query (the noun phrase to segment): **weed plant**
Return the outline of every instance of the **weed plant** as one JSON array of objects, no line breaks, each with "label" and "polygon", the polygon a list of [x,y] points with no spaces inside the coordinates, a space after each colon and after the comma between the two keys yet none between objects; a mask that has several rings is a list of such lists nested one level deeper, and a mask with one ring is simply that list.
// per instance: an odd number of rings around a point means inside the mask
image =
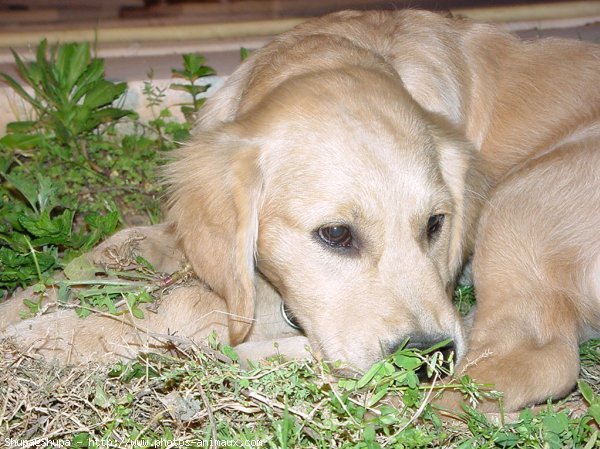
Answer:
[{"label": "weed plant", "polygon": [[[43,284],[53,272],[82,252],[87,250],[122,224],[159,221],[161,188],[155,173],[167,153],[189,137],[190,123],[177,121],[168,108],[162,108],[149,123],[141,123],[134,112],[120,107],[128,85],[105,80],[103,60],[93,57],[88,43],[71,43],[50,48],[44,39],[37,48],[34,61],[26,63],[20,55],[13,51],[17,71],[22,79],[21,83],[6,73],[0,73],[0,77],[29,107],[29,117],[8,123],[5,136],[0,138],[0,237],[0,296],[18,287],[24,287],[36,281]],[[184,55],[184,70],[176,71],[187,83],[172,86],[190,93],[190,102],[180,107],[190,114],[197,111],[203,101],[199,96],[208,88],[200,83],[203,76],[214,73],[212,69],[203,65],[201,56]],[[144,93],[151,108],[161,108],[165,95],[149,80],[144,87]]]}]

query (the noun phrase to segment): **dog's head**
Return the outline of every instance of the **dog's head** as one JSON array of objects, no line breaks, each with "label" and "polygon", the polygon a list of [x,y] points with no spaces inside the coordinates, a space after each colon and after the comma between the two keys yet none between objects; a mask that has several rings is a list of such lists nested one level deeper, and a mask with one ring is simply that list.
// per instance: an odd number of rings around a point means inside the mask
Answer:
[{"label": "dog's head", "polygon": [[460,355],[465,345],[461,321],[451,302],[451,292],[469,243],[477,209],[475,197],[469,193],[476,178],[472,151],[466,143],[450,136],[412,99],[395,75],[368,68],[352,67],[347,70],[339,68],[293,77],[280,84],[234,120],[202,134],[194,143],[184,148],[167,170],[171,185],[170,219],[176,224],[184,249],[199,276],[228,301],[231,315],[230,335],[234,343],[241,341],[249,330],[254,307],[253,280],[257,269],[277,288],[313,345],[329,359],[341,359],[362,370],[409,338],[414,345],[426,345],[452,337]]}]

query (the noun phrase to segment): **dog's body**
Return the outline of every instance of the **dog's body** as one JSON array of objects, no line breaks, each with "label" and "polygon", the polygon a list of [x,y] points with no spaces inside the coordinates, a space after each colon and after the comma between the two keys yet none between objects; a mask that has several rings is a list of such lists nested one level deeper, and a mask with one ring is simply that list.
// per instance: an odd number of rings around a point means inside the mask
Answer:
[{"label": "dog's body", "polygon": [[[279,292],[316,350],[329,359],[342,359],[362,370],[410,336],[413,345],[424,346],[448,337],[453,338],[461,362],[458,368],[481,382],[495,383],[504,394],[508,410],[568,393],[578,374],[578,342],[600,330],[600,83],[600,47],[566,40],[520,41],[492,27],[417,11],[345,12],[310,21],[285,34],[250,57],[204,107],[196,139],[181,150],[166,170],[171,187],[168,219],[174,236],[199,277],[210,286],[215,307],[228,310],[228,336],[232,343],[296,335],[279,319],[258,336],[255,307],[268,303],[273,318]],[[469,340],[450,298],[457,275],[474,248],[474,273],[478,304]],[[191,299],[177,304],[189,321],[193,307],[210,311]],[[257,297],[256,269],[266,278]],[[179,329],[181,323],[169,322],[169,330]]]}]

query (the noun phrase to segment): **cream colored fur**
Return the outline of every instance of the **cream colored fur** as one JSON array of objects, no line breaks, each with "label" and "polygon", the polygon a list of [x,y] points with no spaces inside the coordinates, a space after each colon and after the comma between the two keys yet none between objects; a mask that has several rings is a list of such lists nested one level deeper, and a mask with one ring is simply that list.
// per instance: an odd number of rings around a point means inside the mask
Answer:
[{"label": "cream colored fur", "polygon": [[[600,47],[582,42],[553,39],[523,42],[493,27],[419,11],[343,12],[308,21],[253,54],[205,104],[194,140],[179,151],[165,172],[170,186],[167,240],[181,250],[210,291],[189,291],[193,298],[162,302],[171,312],[159,310],[156,327],[151,321],[140,324],[160,333],[176,329],[216,308],[228,313],[226,321],[207,322],[186,333],[195,338],[214,324],[228,340],[252,357],[267,353],[264,343],[248,346],[249,341],[290,336],[281,319],[257,328],[266,303],[272,317],[280,294],[305,331],[314,351],[327,359],[342,359],[356,369],[365,369],[408,337],[418,346],[453,337],[460,362],[457,371],[494,384],[505,393],[505,407],[510,410],[566,394],[574,385],[578,371],[577,343],[600,330],[600,158]],[[465,259],[473,253],[478,302],[470,338],[449,298]],[[351,248],[332,248],[319,239],[319,229],[334,225],[350,227],[354,239]],[[23,323],[11,326],[12,334],[30,341],[39,327]],[[426,232],[429,217],[445,215],[441,231],[429,240]],[[108,334],[100,322],[93,332],[78,337],[91,345]],[[301,352],[306,340],[297,336],[285,345],[294,356]],[[69,319],[66,329],[91,328]]]}]

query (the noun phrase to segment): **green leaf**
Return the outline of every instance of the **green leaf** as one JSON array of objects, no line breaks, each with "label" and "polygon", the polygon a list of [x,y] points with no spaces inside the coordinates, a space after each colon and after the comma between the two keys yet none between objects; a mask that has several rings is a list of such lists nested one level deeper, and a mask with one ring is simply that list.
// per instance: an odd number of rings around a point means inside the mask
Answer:
[{"label": "green leaf", "polygon": [[81,247],[84,252],[90,249],[104,237],[113,233],[117,228],[119,221],[119,215],[117,211],[112,211],[104,215],[96,213],[86,216],[84,220],[88,224],[90,231],[85,241]]},{"label": "green leaf", "polygon": [[524,423],[529,423],[533,420],[534,416],[532,409],[526,408],[519,413],[519,421],[526,422]]},{"label": "green leaf", "polygon": [[[21,97],[35,108],[39,110],[43,108],[43,106],[40,102],[35,99],[28,93],[25,90],[21,85],[10,76],[5,73],[0,73],[5,82]],[[13,52],[13,53],[17,59],[19,57]]]},{"label": "green leaf", "polygon": [[80,306],[82,307],[78,307],[75,311],[78,317],[81,318],[86,318],[86,317],[91,315],[92,311],[88,309],[89,305],[88,302],[80,295],[78,295],[80,302]]},{"label": "green leaf", "polygon": [[206,101],[206,98],[198,98],[194,100],[194,107],[197,111]]},{"label": "green leaf", "polygon": [[477,447],[478,439],[479,438],[475,437],[464,441],[459,445],[458,444],[457,449],[473,449]]},{"label": "green leaf", "polygon": [[250,50],[244,47],[241,47],[240,50],[240,60],[243,61],[247,59],[250,55],[251,54]]},{"label": "green leaf", "polygon": [[519,436],[507,431],[498,432],[494,439],[494,443],[495,443],[501,447],[506,448],[515,447],[516,444],[518,444],[520,439]]},{"label": "green leaf", "polygon": [[144,318],[144,314],[142,310],[136,305],[133,305],[131,308],[131,312],[134,317],[138,319],[142,319]]},{"label": "green leaf", "polygon": [[598,400],[591,387],[591,386],[584,381],[580,380],[576,383],[578,383],[578,387],[582,395],[589,405]]},{"label": "green leaf", "polygon": [[172,75],[175,77],[180,77],[192,82],[202,77],[213,75],[217,72],[211,67],[203,65],[205,60],[202,56],[193,54],[183,54],[184,64],[184,70],[171,69]]},{"label": "green leaf", "polygon": [[[88,300],[103,295],[130,294],[133,287],[130,285],[111,285],[109,286],[102,286],[89,288],[78,292],[78,298]],[[135,299],[132,300],[135,301]]]},{"label": "green leaf", "polygon": [[593,403],[588,409],[588,413],[594,420],[599,426],[600,424],[600,403]]},{"label": "green leaf", "polygon": [[[19,285],[24,286],[30,284],[34,280],[38,279],[37,270],[31,253],[16,251],[5,246],[0,246],[0,281],[6,285],[13,286]],[[57,263],[56,256],[50,252],[36,252],[36,258],[42,274],[43,274],[56,267]]]},{"label": "green leaf", "polygon": [[81,280],[92,279],[96,274],[99,270],[98,267],[89,260],[85,254],[75,258],[65,266],[64,273],[67,278],[71,280]]},{"label": "green leaf", "polygon": [[371,382],[375,376],[379,373],[384,370],[383,362],[378,362],[373,365],[358,381],[356,387],[357,389],[361,389]]},{"label": "green leaf", "polygon": [[203,65],[205,61],[205,59],[203,56],[195,54],[183,54],[184,67],[187,72],[191,74],[195,74]]},{"label": "green leaf", "polygon": [[96,386],[94,400],[94,404],[99,407],[105,409],[109,408],[112,404],[112,402],[107,394],[103,388],[101,383],[97,381]]},{"label": "green leaf", "polygon": [[91,110],[104,106],[110,105],[122,95],[127,88],[126,83],[113,83],[105,80],[101,80],[94,84],[93,88],[86,94],[83,105]]},{"label": "green leaf", "polygon": [[73,54],[75,49],[75,44],[71,43],[61,45],[58,50],[58,56],[57,56],[54,64],[55,74],[56,78],[59,83],[61,88],[70,90],[67,79],[71,70],[71,63],[73,58]]},{"label": "green leaf", "polygon": [[40,61],[46,61],[46,56],[48,44],[46,38],[43,38],[38,45],[36,53],[36,60],[39,64]]},{"label": "green leaf", "polygon": [[232,347],[227,345],[223,345],[220,349],[222,353],[234,361],[238,361],[239,360],[239,356],[238,355]]},{"label": "green leaf", "polygon": [[409,352],[402,351],[394,355],[393,359],[395,365],[406,370],[413,370],[422,365],[423,361],[415,355]]},{"label": "green leaf", "polygon": [[174,83],[169,86],[172,90],[182,91],[187,93],[194,97],[195,97],[202,93],[206,92],[211,85],[210,84],[204,85],[195,85],[187,84],[189,85],[181,84]]},{"label": "green leaf", "polygon": [[546,431],[559,435],[563,432],[568,429],[569,423],[568,417],[562,412],[557,414],[553,415],[544,416],[543,421],[543,426]]},{"label": "green leaf", "polygon": [[135,258],[135,262],[141,267],[145,268],[147,270],[153,272],[154,268],[150,262],[143,257],[139,255],[138,254]]},{"label": "green leaf", "polygon": [[196,112],[195,108],[185,105],[181,107],[181,110],[184,115],[187,119],[188,116],[194,116],[192,115]]},{"label": "green leaf", "polygon": [[114,121],[126,116],[128,116],[133,119],[137,119],[138,114],[131,110],[122,109],[120,108],[106,107],[99,110],[94,111],[92,115],[93,119],[101,123],[103,122]]},{"label": "green leaf", "polygon": [[63,304],[67,303],[71,293],[71,287],[67,284],[63,282],[58,284],[59,286],[57,295],[57,299],[58,303]]},{"label": "green leaf", "polygon": [[58,74],[58,79],[61,85],[69,94],[78,80],[85,71],[90,59],[90,52],[89,43],[71,43],[63,45],[59,48],[56,62],[56,66]]},{"label": "green leaf", "polygon": [[185,93],[189,93],[189,87],[192,85],[188,85],[176,83],[171,83],[173,84],[170,84],[169,88],[173,90],[187,92]]},{"label": "green leaf", "polygon": [[0,145],[2,145],[9,149],[30,149],[39,148],[45,142],[46,138],[43,134],[8,134],[0,138]]},{"label": "green leaf", "polygon": [[190,75],[187,71],[178,70],[176,69],[172,69],[172,73],[173,77],[179,77],[187,79]]},{"label": "green leaf", "polygon": [[409,388],[414,389],[418,386],[419,382],[418,376],[412,371],[408,371],[407,374],[406,380],[406,384]]},{"label": "green leaf", "polygon": [[[4,218],[11,221],[10,226],[12,227],[3,229],[3,233],[0,235],[0,239],[7,243],[11,248],[13,250],[20,254],[28,254],[30,250],[29,246],[30,242],[27,237],[26,232],[20,224],[19,220],[21,217],[20,213],[15,215],[11,215]],[[11,222],[16,222],[16,225]]]},{"label": "green leaf", "polygon": [[596,447],[596,443],[598,436],[599,433],[598,430],[595,430],[594,432],[587,443],[584,447],[583,449],[591,449],[595,447]]},{"label": "green leaf", "polygon": [[36,54],[36,70],[39,70],[38,79],[32,79],[32,86],[38,94],[56,108],[65,104],[67,99],[67,94],[61,90],[53,69],[46,56],[47,52],[47,41],[44,39],[38,46]]},{"label": "green leaf", "polygon": [[35,184],[29,179],[22,175],[15,173],[7,173],[3,175],[7,181],[11,184],[23,195],[30,205],[33,210],[39,212],[38,208],[37,199],[37,189]]},{"label": "green leaf", "polygon": [[560,436],[556,434],[550,432],[546,432],[545,434],[544,432],[544,438],[545,448],[552,449],[563,449],[564,445],[562,444]]},{"label": "green leaf", "polygon": [[353,379],[340,379],[338,382],[338,386],[343,389],[347,391],[351,391],[356,389],[357,381]]},{"label": "green leaf", "polygon": [[139,308],[138,304],[143,303],[148,303],[154,301],[147,291],[139,291],[137,292],[131,292],[125,293],[126,299],[132,314],[135,318],[142,319],[144,318],[144,312]]},{"label": "green leaf", "polygon": [[[41,77],[41,73],[37,64],[35,63],[25,64],[16,51],[11,49],[19,74],[27,81],[30,86],[36,93],[40,92],[39,84]],[[41,104],[36,102],[40,109],[42,106]],[[40,43],[41,46],[44,41]]]},{"label": "green leaf", "polygon": [[136,119],[139,116],[133,111],[110,107],[106,107],[92,112],[88,118],[84,122],[80,122],[79,125],[80,132],[88,132],[92,131],[102,124],[116,121],[126,116]]},{"label": "green leaf", "polygon": [[105,310],[111,314],[117,314],[118,312],[113,299],[109,294],[102,295],[92,298],[92,302],[95,309],[101,310]]},{"label": "green leaf", "polygon": [[6,129],[7,133],[28,133],[36,129],[38,125],[38,121],[14,121],[16,122],[11,122],[6,125]]},{"label": "green leaf", "polygon": [[78,433],[74,435],[70,446],[74,449],[87,449],[96,448],[94,441],[91,442],[90,434],[86,432],[81,432],[83,433]]},{"label": "green leaf", "polygon": [[72,95],[72,102],[77,103],[82,98],[103,78],[104,72],[104,61],[100,59],[93,59],[87,67],[85,71],[78,81],[75,90]]},{"label": "green leaf", "polygon": [[[410,387],[406,390],[402,396],[402,400],[405,405],[409,407],[414,407],[418,402],[421,398],[419,392],[419,390],[415,387]],[[413,372],[407,372],[407,378],[406,376],[407,383],[410,382],[408,374]]]},{"label": "green leaf", "polygon": [[447,346],[452,342],[452,339],[447,339],[437,343],[429,348],[420,352],[424,355],[434,352]]},{"label": "green leaf", "polygon": [[368,406],[371,407],[377,404],[381,399],[387,395],[388,391],[388,386],[383,386],[369,399]]},{"label": "green leaf", "polygon": [[198,78],[203,77],[214,75],[216,72],[213,68],[207,66],[203,66],[195,72],[195,74]]},{"label": "green leaf", "polygon": [[55,205],[56,198],[56,187],[51,179],[43,175],[38,173],[37,176],[38,186],[37,199],[37,203],[41,212],[48,211],[46,212],[51,212]]},{"label": "green leaf", "polygon": [[37,300],[24,299],[23,301],[24,305],[28,308],[31,313],[35,315],[39,313],[41,310],[41,301]]},{"label": "green leaf", "polygon": [[363,433],[363,439],[366,444],[366,448],[369,449],[379,449],[382,447],[377,443],[376,438],[376,434],[375,430],[372,426],[368,425],[367,424],[364,428]]},{"label": "green leaf", "polygon": [[25,215],[18,220],[24,228],[36,238],[32,242],[32,246],[41,246],[49,244],[58,245],[66,243],[69,239],[71,234],[72,224],[74,216],[74,211],[70,210],[66,210],[57,217],[51,218],[48,211],[43,211],[36,219]]}]

